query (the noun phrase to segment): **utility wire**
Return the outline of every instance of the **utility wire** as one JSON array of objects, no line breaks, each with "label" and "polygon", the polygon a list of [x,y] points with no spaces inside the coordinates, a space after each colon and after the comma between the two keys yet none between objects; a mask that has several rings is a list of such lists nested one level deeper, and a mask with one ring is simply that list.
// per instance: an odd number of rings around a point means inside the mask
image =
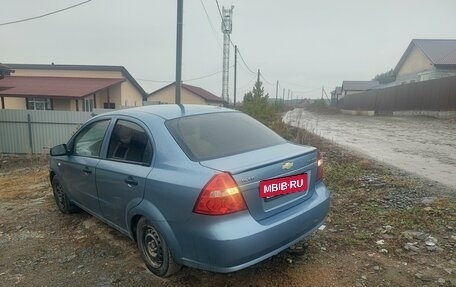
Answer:
[{"label": "utility wire", "polygon": [[82,5],[92,1],[93,0],[87,0],[65,8],[57,10],[44,14],[37,16],[27,18],[13,21],[2,23],[0,23],[0,26],[3,26],[17,23],[24,22],[41,18],[51,15],[56,14],[60,12],[74,8]]},{"label": "utility wire", "polygon": [[[223,70],[219,70],[221,71],[214,72],[210,74],[208,74],[204,76],[194,78],[183,80],[183,82],[195,81],[196,80],[207,78],[223,72]],[[230,66],[231,69],[234,65],[231,65],[233,66]]]},{"label": "utility wire", "polygon": [[208,75],[194,78],[183,80],[183,82],[195,81],[196,80],[207,78],[213,76],[217,74],[219,74],[223,72],[223,70],[222,70],[209,74]]},{"label": "utility wire", "polygon": [[[182,82],[186,82],[193,81],[201,79],[208,78],[217,74],[219,74],[223,72],[223,70],[221,70],[203,76],[187,79],[182,80]],[[167,83],[170,83],[174,81],[175,80],[158,80],[139,78],[134,78],[137,80],[147,82]],[[235,66],[233,65],[229,67],[231,68]]]},{"label": "utility wire", "polygon": [[222,46],[217,36],[217,34],[213,24],[210,18],[206,8],[204,4],[203,0],[200,0],[200,2],[203,8],[206,15],[206,17],[210,25],[214,36],[220,48],[222,48]]},{"label": "utility wire", "polygon": [[238,53],[242,61],[245,66],[249,71],[250,73],[255,74],[257,74],[251,69],[249,68],[251,67],[249,67],[244,59],[244,58],[241,53],[238,47]]},{"label": "utility wire", "polygon": [[267,83],[270,85],[275,86],[276,84],[271,82],[266,79],[262,73],[260,73],[261,78]]},{"label": "utility wire", "polygon": [[216,0],[216,2],[219,14],[222,20],[222,25],[224,25],[224,23],[222,13],[219,5],[218,0]]}]

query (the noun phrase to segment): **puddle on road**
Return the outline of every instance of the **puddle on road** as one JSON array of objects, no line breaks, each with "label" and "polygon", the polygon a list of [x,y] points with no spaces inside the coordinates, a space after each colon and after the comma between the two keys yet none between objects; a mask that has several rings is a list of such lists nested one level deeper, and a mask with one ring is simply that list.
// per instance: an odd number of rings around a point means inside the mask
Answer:
[{"label": "puddle on road", "polygon": [[378,116],[373,117],[340,115],[322,115],[308,112],[301,109],[296,109],[287,113],[283,119],[286,123],[306,129],[334,142],[355,150],[375,159],[397,167],[425,178],[436,181],[452,188],[456,188],[456,181],[453,177],[456,173],[456,126],[449,121],[423,117],[400,117]]}]

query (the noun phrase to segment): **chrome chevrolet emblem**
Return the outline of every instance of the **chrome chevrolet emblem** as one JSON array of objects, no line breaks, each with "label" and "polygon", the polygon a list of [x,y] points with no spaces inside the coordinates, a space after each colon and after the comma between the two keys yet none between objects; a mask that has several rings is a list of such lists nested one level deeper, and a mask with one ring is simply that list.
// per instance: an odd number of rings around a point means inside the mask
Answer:
[{"label": "chrome chevrolet emblem", "polygon": [[282,165],[282,169],[287,170],[292,168],[294,164],[292,163],[294,162],[287,162]]}]

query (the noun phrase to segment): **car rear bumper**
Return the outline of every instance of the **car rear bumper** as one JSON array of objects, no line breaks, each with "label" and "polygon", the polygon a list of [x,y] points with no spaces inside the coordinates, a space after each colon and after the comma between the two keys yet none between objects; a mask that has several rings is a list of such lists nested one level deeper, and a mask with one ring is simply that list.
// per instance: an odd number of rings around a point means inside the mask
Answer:
[{"label": "car rear bumper", "polygon": [[178,238],[183,238],[179,243],[181,250],[182,257],[174,259],[178,262],[188,266],[211,271],[224,273],[236,271],[257,263],[274,255],[303,239],[309,237],[324,221],[329,209],[330,198],[329,192],[323,183],[318,183],[314,193],[309,199],[302,203],[261,222],[255,221],[247,211],[225,216],[222,222],[218,216],[207,216],[195,214],[191,220],[173,228]]}]

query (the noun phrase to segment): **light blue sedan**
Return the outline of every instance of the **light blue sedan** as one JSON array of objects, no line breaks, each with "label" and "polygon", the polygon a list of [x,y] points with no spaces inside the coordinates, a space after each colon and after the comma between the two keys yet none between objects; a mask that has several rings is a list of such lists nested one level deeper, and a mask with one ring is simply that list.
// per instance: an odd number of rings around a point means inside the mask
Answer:
[{"label": "light blue sedan", "polygon": [[80,128],[68,142],[51,149],[50,177],[57,206],[62,213],[70,213],[83,209],[136,241],[142,258],[150,271],[159,276],[166,277],[178,271],[182,265],[218,272],[233,272],[249,266],[276,254],[293,244],[311,235],[324,221],[329,209],[330,195],[322,180],[323,168],[320,153],[313,147],[290,143],[257,121],[240,112],[224,108],[195,105],[156,105],[110,112],[92,118]]}]

